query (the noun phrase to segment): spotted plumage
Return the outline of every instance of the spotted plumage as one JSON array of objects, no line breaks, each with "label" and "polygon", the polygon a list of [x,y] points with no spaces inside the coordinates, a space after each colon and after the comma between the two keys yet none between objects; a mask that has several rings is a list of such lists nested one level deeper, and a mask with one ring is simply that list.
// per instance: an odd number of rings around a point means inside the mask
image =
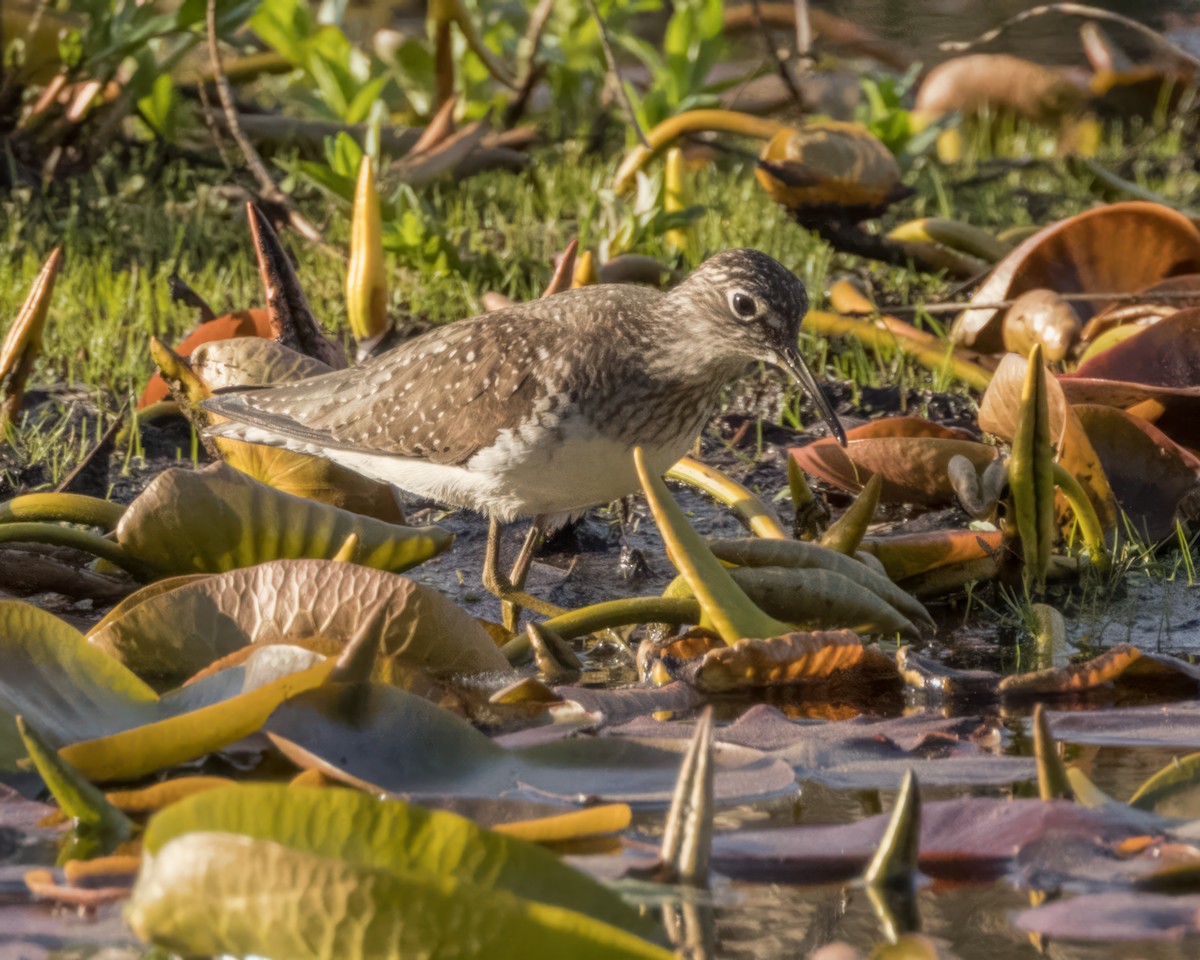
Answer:
[{"label": "spotted plumage", "polygon": [[214,427],[216,433],[320,455],[413,493],[484,512],[503,521],[535,514],[561,518],[637,489],[630,451],[641,444],[652,466],[663,471],[686,452],[714,410],[720,389],[756,359],[783,365],[806,383],[839,436],[840,428],[796,351],[799,323],[808,305],[802,284],[776,261],[758,251],[732,250],[713,257],[668,294],[645,287],[606,285],[570,291],[439,328],[360,366],[273,388],[213,398],[205,406],[231,421]]}]

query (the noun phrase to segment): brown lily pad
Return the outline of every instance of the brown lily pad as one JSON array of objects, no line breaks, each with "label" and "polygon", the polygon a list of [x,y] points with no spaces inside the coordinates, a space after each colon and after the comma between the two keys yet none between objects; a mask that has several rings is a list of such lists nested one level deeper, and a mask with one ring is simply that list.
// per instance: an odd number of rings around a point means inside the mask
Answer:
[{"label": "brown lily pad", "polygon": [[690,680],[701,691],[716,693],[838,679],[850,682],[884,682],[899,679],[894,662],[873,647],[865,647],[859,637],[851,631],[840,630],[809,633],[794,633],[766,639],[742,639],[730,647],[709,651],[692,667]]},{"label": "brown lily pad", "polygon": [[1121,644],[1090,660],[1061,667],[1006,677],[999,684],[1000,693],[1006,697],[1032,697],[1075,694],[1099,687],[1122,683],[1153,684],[1159,688],[1172,683],[1193,693],[1200,688],[1200,669],[1176,658],[1157,654],[1146,654],[1130,644]]},{"label": "brown lily pad", "polygon": [[[1104,529],[1109,530],[1116,524],[1117,516],[1114,495],[1100,460],[1064,391],[1061,381],[1049,376],[1045,381],[1046,385],[1050,432],[1057,460],[1064,469],[1077,479],[1087,494]],[[979,425],[984,430],[1009,441],[1014,437],[1020,414],[1022,389],[1028,367],[1028,359],[1010,353],[1003,358],[980,404]]]},{"label": "brown lily pad", "polygon": [[[1186,216],[1159,204],[1136,201],[1106,205],[1057,222],[1025,240],[1001,261],[971,298],[974,303],[985,304],[1012,299],[1029,290],[1043,287],[1061,293],[1134,292],[1171,277],[1200,271],[1200,232]],[[956,343],[989,353],[1003,350],[1002,329],[1003,308],[966,309],[955,319],[950,336]],[[1073,305],[1084,323],[1108,304],[1100,301],[1073,301]]]},{"label": "brown lily pad", "polygon": [[1060,72],[1036,62],[1007,54],[980,53],[952,58],[931,69],[922,82],[916,96],[915,109],[937,114],[954,113],[973,115],[985,109],[1017,116],[1037,122],[1052,123],[1060,120],[1064,114],[1082,110],[1088,98],[1088,90]]},{"label": "brown lily pad", "polygon": [[981,471],[998,455],[996,448],[980,443],[965,431],[950,429],[918,417],[895,417],[875,421],[847,432],[848,445],[844,448],[830,437],[789,451],[800,468],[848,492],[857,493],[874,474],[879,473],[883,481],[880,497],[883,502],[934,505],[953,503],[955,495],[947,473],[947,465],[955,455],[965,456]]},{"label": "brown lily pad", "polygon": [[1100,460],[1117,501],[1137,531],[1153,542],[1174,533],[1175,515],[1180,502],[1196,486],[1200,470],[1200,460],[1174,442],[1153,425],[1117,408],[1090,404],[1078,404],[1074,408]]}]

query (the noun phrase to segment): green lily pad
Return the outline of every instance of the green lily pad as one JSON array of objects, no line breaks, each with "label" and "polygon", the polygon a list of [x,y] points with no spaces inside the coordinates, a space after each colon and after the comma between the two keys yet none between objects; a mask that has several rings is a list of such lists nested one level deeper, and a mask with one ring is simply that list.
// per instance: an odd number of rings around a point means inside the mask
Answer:
[{"label": "green lily pad", "polygon": [[277,842],[301,852],[339,858],[356,865],[396,872],[422,870],[492,889],[506,889],[517,896],[582,912],[620,927],[649,933],[656,929],[612,891],[566,865],[557,856],[541,846],[490,831],[457,814],[430,810],[397,800],[380,799],[356,790],[333,787],[316,788],[270,784],[246,784],[199,793],[169,806],[152,818],[143,840],[143,849],[152,856],[177,836],[196,831],[231,833]]},{"label": "green lily pad", "polygon": [[199,470],[170,469],[159,474],[125,512],[117,529],[117,539],[127,552],[164,575],[223,572],[277,559],[330,558],[353,532],[360,539],[355,561],[365,566],[400,572],[425,561],[449,547],[453,536],[437,526],[411,527],[392,524],[279,491],[219,462]]},{"label": "green lily pad", "polygon": [[391,871],[295,850],[279,844],[231,834],[197,832],[173,839],[145,862],[126,917],[137,935],[182,955],[250,955],[297,960],[337,957],[389,960],[419,956],[434,958],[462,957],[466,953],[500,960],[562,955],[576,960],[671,959],[671,951],[579,913],[526,900],[513,894],[422,870]]}]

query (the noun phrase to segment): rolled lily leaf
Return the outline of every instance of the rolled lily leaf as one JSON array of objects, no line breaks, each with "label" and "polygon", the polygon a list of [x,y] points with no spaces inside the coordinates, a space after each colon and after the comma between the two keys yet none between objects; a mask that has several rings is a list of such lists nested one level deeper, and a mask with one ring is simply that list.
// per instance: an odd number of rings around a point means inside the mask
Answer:
[{"label": "rolled lily leaf", "polygon": [[882,477],[875,473],[867,483],[851,505],[836,522],[831,525],[819,541],[820,545],[850,556],[856,552],[877,510],[882,486]]},{"label": "rolled lily leaf", "polygon": [[690,525],[661,478],[647,467],[641,448],[636,446],[633,453],[637,471],[653,515],[663,537],[669,559],[680,572],[704,611],[726,643],[732,643],[741,638],[774,636],[791,631],[789,625],[764,614],[746,595],[709,549],[705,542]]},{"label": "rolled lily leaf", "polygon": [[20,312],[12,324],[0,346],[0,437],[15,422],[23,404],[25,383],[33,368],[33,363],[41,347],[42,336],[56,279],[63,262],[62,248],[56,247],[49,255],[33,284]]},{"label": "rolled lily leaf", "polygon": [[361,161],[354,199],[350,244],[350,254],[346,280],[346,296],[347,314],[355,339],[369,352],[371,345],[379,339],[387,329],[386,301],[387,295],[379,195],[376,189],[374,166],[371,158],[365,154]]},{"label": "rolled lily leaf", "polygon": [[145,862],[127,916],[137,935],[182,955],[253,955],[319,960],[334,957],[367,957],[394,960],[415,956],[451,956],[468,943],[483,957],[512,960],[550,954],[590,960],[672,960],[672,952],[617,928],[569,910],[530,901],[513,894],[426,870],[387,870],[299,851],[276,843],[232,834],[197,832],[175,838]]},{"label": "rolled lily leaf", "polygon": [[856,586],[878,596],[915,623],[923,623],[933,627],[934,621],[923,605],[887,577],[858,560],[822,546],[798,541],[769,541],[757,538],[708,541],[710,549],[719,560],[744,567],[776,567],[806,569],[825,569],[855,582]]},{"label": "rolled lily leaf", "polygon": [[1025,566],[1025,582],[1035,581],[1043,587],[1054,542],[1054,483],[1045,370],[1039,343],[1030,352],[1028,371],[1022,393],[1021,414],[1013,440],[1009,472],[1009,482],[1018,534],[1020,538]]},{"label": "rolled lily leaf", "polygon": [[[880,596],[858,585],[855,580],[828,569],[762,566],[733,568],[727,573],[757,607],[769,615],[791,625],[785,634],[796,628],[817,629],[848,628],[858,633],[890,635],[899,633],[916,640],[921,634],[911,620]],[[665,591],[666,597],[690,596],[690,585],[679,577]],[[709,626],[707,612],[702,625]]]},{"label": "rolled lily leaf", "polygon": [[68,493],[33,493],[16,497],[0,504],[0,523],[57,521],[95,526],[107,531],[113,530],[126,509],[123,505],[93,497]]},{"label": "rolled lily leaf", "polygon": [[330,557],[352,532],[360,536],[358,564],[398,572],[420,563],[448,548],[453,537],[437,526],[414,528],[390,524],[276,490],[221,463],[196,471],[170,468],[157,476],[126,511],[117,529],[117,541],[134,557],[164,574],[215,573],[277,559]]},{"label": "rolled lily leaf", "polygon": [[279,843],[297,851],[338,858],[354,864],[397,873],[420,870],[511,893],[537,902],[578,910],[603,921],[646,934],[655,929],[606,887],[562,863],[556,855],[530,842],[484,828],[463,817],[336,786],[313,788],[268,784],[244,784],[198,794],[179,801],[153,818],[143,839],[143,849],[151,858],[176,837],[195,832],[229,833]]},{"label": "rolled lily leaf", "polygon": [[[1065,379],[1046,377],[1045,382],[1049,412],[1049,428],[1057,462],[1080,483],[1086,492],[1104,530],[1111,531],[1117,524],[1117,503],[1106,472],[1106,468],[1080,420],[1077,410],[1067,399],[1064,390]],[[980,404],[979,424],[982,429],[1010,442],[1015,435],[1021,412],[1021,398],[1028,370],[1029,360],[1010,353],[1003,358]]]},{"label": "rolled lily leaf", "polygon": [[128,818],[85,778],[55,753],[19,715],[16,720],[18,730],[29,754],[43,780],[64,814],[74,820],[79,827],[92,833],[97,841],[97,852],[107,854],[131,835],[132,825]]},{"label": "rolled lily leaf", "polygon": [[1033,727],[1035,756],[1037,761],[1039,796],[1045,801],[1059,799],[1074,800],[1074,793],[1063,762],[1058,753],[1057,744],[1052,735],[1044,711],[1043,704],[1035,705],[1032,723]]},{"label": "rolled lily leaf", "polygon": [[197,579],[187,579],[167,591],[154,584],[124,600],[117,615],[106,618],[88,634],[89,642],[141,675],[177,682],[248,645],[320,641],[326,654],[336,654],[362,624],[381,614],[378,655],[391,656],[440,676],[507,670],[508,663],[480,623],[443,596],[404,577],[355,564],[324,560],[282,560]]}]

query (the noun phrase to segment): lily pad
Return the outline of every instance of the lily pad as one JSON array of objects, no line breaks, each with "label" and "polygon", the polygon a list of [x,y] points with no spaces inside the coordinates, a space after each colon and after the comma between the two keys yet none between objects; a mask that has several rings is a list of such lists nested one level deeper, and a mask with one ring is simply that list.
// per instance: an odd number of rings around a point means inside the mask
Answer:
[{"label": "lily pad", "polygon": [[154,585],[128,599],[122,616],[107,619],[88,635],[89,642],[141,675],[180,681],[247,645],[319,640],[334,653],[366,623],[374,620],[380,624],[379,652],[439,675],[508,670],[508,662],[482,626],[441,594],[398,575],[350,563],[321,560],[279,560],[191,581],[165,592]]},{"label": "lily pad", "polygon": [[[291,699],[276,710],[264,728],[279,748],[302,767],[314,767],[349,783],[434,802],[440,797],[522,797],[568,803],[606,801],[645,806],[665,806],[669,801],[687,742],[579,737],[520,749],[506,749],[457,717],[423,699],[389,686],[332,684]],[[748,748],[724,747],[715,751],[715,794],[718,802],[733,803],[778,794],[794,786],[793,774],[787,765]]]},{"label": "lily pad", "polygon": [[[1034,288],[1046,288],[1060,293],[1135,292],[1163,279],[1200,270],[1200,232],[1185,215],[1158,204],[1136,201],[1104,205],[1052,224],[1020,244],[998,263],[988,278],[975,292],[971,302],[983,304],[1007,300]],[[955,319],[950,336],[957,343],[989,354],[1003,351],[1001,321],[1005,311],[993,308],[967,309]],[[1074,305],[1084,323],[1107,304],[1102,302],[1074,301]]]},{"label": "lily pad", "polygon": [[1086,895],[1053,902],[1018,913],[1013,921],[1022,930],[1057,940],[1098,942],[1177,941],[1200,934],[1200,895],[1172,896],[1142,893],[1123,892]]},{"label": "lily pad", "polygon": [[136,934],[159,945],[184,955],[255,955],[320,960],[331,957],[447,957],[461,955],[464,943],[489,958],[522,958],[550,952],[578,958],[649,958],[671,960],[671,952],[624,931],[572,911],[529,901],[503,890],[491,889],[424,870],[392,871],[298,851],[276,843],[232,834],[195,832],[173,839],[144,863],[127,916]]},{"label": "lily pad", "polygon": [[874,474],[879,473],[883,480],[880,498],[883,502],[933,505],[953,503],[955,494],[947,475],[947,465],[954,456],[966,456],[980,472],[997,456],[997,449],[980,443],[964,431],[950,429],[917,417],[894,417],[875,421],[847,431],[848,444],[844,449],[829,437],[788,451],[803,470],[849,492],[857,493]]},{"label": "lily pad", "polygon": [[606,922],[647,933],[654,929],[615,894],[562,863],[558,857],[542,847],[485,829],[457,814],[430,810],[396,800],[383,799],[340,787],[300,787],[270,784],[244,784],[207,792],[180,801],[153,818],[144,836],[143,849],[151,856],[177,836],[196,831],[231,833],[280,843],[295,850],[343,859],[354,864],[393,871],[424,870],[490,888],[501,888],[528,899],[582,911]]},{"label": "lily pad", "polygon": [[360,539],[356,563],[385,570],[400,571],[416,565],[449,548],[453,536],[436,526],[414,528],[387,523],[282,492],[253,479],[224,464],[214,464],[201,470],[169,469],[159,474],[125,512],[117,529],[117,540],[130,554],[164,574],[216,573],[277,559],[330,558],[352,532]]}]

